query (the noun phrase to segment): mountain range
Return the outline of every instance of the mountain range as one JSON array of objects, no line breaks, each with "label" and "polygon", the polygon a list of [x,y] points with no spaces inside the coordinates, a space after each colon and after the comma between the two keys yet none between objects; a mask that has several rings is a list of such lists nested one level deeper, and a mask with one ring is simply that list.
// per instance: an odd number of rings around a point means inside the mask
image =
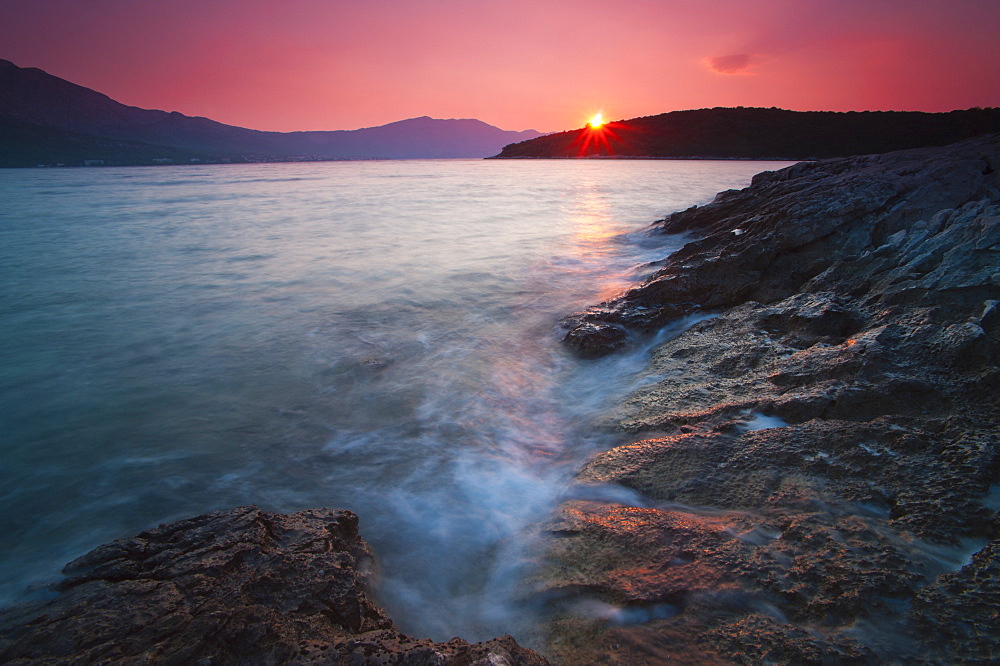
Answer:
[{"label": "mountain range", "polygon": [[506,131],[474,119],[435,119],[425,116],[358,130],[281,132],[259,131],[225,124],[206,118],[124,105],[103,94],[33,68],[24,68],[0,59],[0,167],[24,167],[40,165],[130,165],[203,162],[247,162],[364,159],[459,158],[550,158],[597,157],[765,159],[809,160],[944,145],[1000,130],[1000,108],[978,108],[940,113],[885,111],[839,112],[816,111],[802,112],[774,108],[720,108],[677,111],[547,135],[533,130]]},{"label": "mountain range", "polygon": [[149,164],[199,161],[214,162],[276,161],[345,159],[391,159],[484,157],[497,154],[504,145],[540,136],[536,130],[506,131],[474,119],[434,119],[426,116],[358,130],[283,132],[260,131],[227,125],[206,118],[124,105],[103,94],[49,74],[37,68],[22,68],[7,60],[0,60],[0,167],[16,167],[56,164]]},{"label": "mountain range", "polygon": [[497,158],[638,157],[661,158],[787,159],[796,161],[886,152],[921,147],[943,146],[984,134],[1000,132],[1000,108],[980,108],[938,113],[887,111],[838,112],[818,111],[802,112],[771,108],[720,108],[688,110],[608,123],[596,129],[590,127],[548,135],[506,146]]}]

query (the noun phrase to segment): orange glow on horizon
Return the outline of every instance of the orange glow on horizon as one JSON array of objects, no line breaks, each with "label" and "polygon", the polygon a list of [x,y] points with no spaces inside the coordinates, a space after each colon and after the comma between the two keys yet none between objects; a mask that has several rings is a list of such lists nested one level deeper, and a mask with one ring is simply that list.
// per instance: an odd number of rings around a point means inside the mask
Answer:
[{"label": "orange glow on horizon", "polygon": [[597,112],[591,119],[588,124],[590,128],[594,129],[598,129],[604,124],[603,115],[601,112]]},{"label": "orange glow on horizon", "polygon": [[[585,126],[604,103],[614,119],[646,117],[675,110],[744,106],[810,111],[893,110],[934,111],[1000,106],[1000,58],[996,58],[996,26],[1000,24],[1000,2],[856,3],[848,13],[837,2],[779,0],[726,4],[725,12],[710,3],[626,0],[609,13],[606,2],[388,2],[353,3],[312,0],[295,3],[295,12],[271,0],[219,0],[203,3],[36,0],[0,3],[2,57],[22,67],[34,67],[112,97],[123,104],[174,111],[256,130],[301,131],[366,128],[422,116],[477,119],[505,130],[563,131]],[[117,59],[94,45],[115,44]]]},{"label": "orange glow on horizon", "polygon": [[[627,132],[630,128],[621,121],[607,122],[602,119],[600,124],[590,123],[580,131],[578,136],[574,142],[575,157],[614,157],[621,146],[621,139],[619,132]],[[602,115],[597,113],[595,120]]]}]

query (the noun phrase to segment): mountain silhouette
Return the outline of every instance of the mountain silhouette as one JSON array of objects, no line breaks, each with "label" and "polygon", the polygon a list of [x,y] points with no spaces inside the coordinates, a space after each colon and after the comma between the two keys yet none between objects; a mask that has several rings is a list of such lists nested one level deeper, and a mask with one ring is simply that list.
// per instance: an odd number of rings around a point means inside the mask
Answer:
[{"label": "mountain silhouette", "polygon": [[504,145],[542,135],[536,131],[506,131],[474,119],[433,119],[425,116],[358,130],[290,132],[266,132],[228,125],[206,118],[124,105],[103,94],[49,74],[37,68],[22,68],[6,60],[0,60],[0,166],[32,166],[36,164],[102,162],[106,164],[141,164],[184,161],[246,161],[390,158],[394,159],[484,157],[497,153]]}]

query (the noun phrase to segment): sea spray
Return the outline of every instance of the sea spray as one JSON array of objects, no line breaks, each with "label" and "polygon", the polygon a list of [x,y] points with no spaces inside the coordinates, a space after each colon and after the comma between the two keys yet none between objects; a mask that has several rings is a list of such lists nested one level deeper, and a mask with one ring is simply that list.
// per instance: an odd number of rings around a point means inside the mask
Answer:
[{"label": "sea spray", "polygon": [[249,503],[277,512],[324,506],[355,510],[380,562],[380,596],[404,630],[417,636],[486,638],[532,624],[515,589],[532,558],[524,527],[545,517],[586,455],[613,443],[595,424],[596,415],[634,382],[642,349],[612,360],[582,363],[559,349],[555,324],[566,314],[616,293],[643,275],[676,239],[643,237],[639,230],[666,213],[712,199],[716,191],[745,185],[754,173],[780,165],[742,162],[514,162],[451,160],[6,172],[0,180],[0,264],[6,287],[0,297],[0,389],[3,432],[0,526],[10,546],[0,555],[0,595],[6,604],[59,578],[61,565],[101,543],[168,521]]}]

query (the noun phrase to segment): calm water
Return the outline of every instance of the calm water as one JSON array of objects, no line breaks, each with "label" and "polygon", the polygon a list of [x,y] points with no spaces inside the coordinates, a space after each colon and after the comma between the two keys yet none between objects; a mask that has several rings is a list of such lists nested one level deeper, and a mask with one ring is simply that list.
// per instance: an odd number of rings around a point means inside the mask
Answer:
[{"label": "calm water", "polygon": [[642,360],[634,354],[590,363],[573,360],[558,347],[556,325],[562,316],[617,292],[644,273],[640,263],[666,255],[679,240],[646,238],[640,230],[663,214],[709,200],[719,190],[745,186],[753,174],[782,163],[682,161],[506,161],[448,160],[152,168],[0,171],[0,535],[0,603],[9,603],[55,580],[63,564],[99,544],[163,522],[252,502],[275,512],[325,506],[356,510],[381,562],[381,599],[404,630],[422,637],[483,639],[505,632],[524,635],[532,614],[513,605],[517,581],[529,559],[520,528],[545,516],[586,454],[614,443],[593,427],[594,418],[625,390]]}]

